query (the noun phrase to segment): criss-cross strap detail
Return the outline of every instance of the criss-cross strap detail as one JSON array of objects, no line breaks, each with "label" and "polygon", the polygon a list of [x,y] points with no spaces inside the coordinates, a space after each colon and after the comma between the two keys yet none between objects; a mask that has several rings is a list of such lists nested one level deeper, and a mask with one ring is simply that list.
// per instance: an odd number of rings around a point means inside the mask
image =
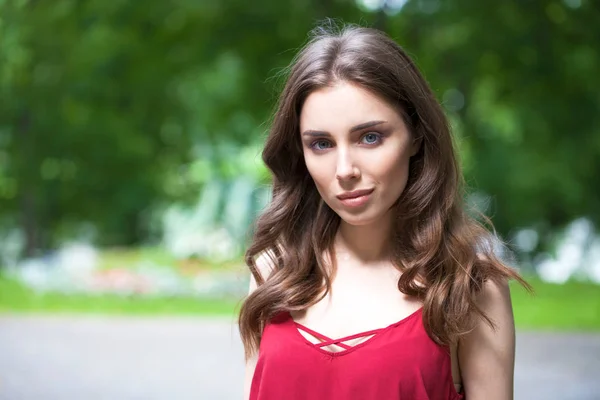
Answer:
[{"label": "criss-cross strap detail", "polygon": [[[310,334],[316,338],[323,341],[323,342],[318,344],[313,344],[318,347],[322,347],[322,343],[328,343],[330,344],[336,341],[332,339],[313,330],[303,325],[296,322],[295,321],[295,325],[299,328]],[[351,348],[351,347],[343,343],[337,344],[337,345],[347,350]]]},{"label": "criss-cross strap detail", "polygon": [[348,348],[343,342],[363,337],[370,336],[377,334],[384,329],[375,329],[377,330],[372,330],[348,336],[338,339],[331,339],[316,345],[319,347],[324,347],[330,345],[337,345],[341,347]]},{"label": "criss-cross strap detail", "polygon": [[324,347],[332,345],[338,346],[347,350],[353,347],[342,342],[344,342],[362,337],[375,335],[384,329],[377,329],[355,334],[337,339],[332,339],[309,328],[299,323],[295,322],[296,326],[310,334],[316,338],[323,341],[320,343],[312,343],[317,347]]}]

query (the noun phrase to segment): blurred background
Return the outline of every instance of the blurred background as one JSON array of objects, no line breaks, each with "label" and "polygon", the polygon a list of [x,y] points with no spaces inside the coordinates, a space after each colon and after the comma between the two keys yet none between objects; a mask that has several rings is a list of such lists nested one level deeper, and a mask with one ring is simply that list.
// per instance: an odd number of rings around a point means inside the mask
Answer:
[{"label": "blurred background", "polygon": [[255,218],[268,201],[270,176],[259,156],[283,79],[282,73],[317,22],[327,17],[384,30],[409,52],[433,88],[450,118],[469,188],[468,202],[491,216],[500,237],[509,245],[505,257],[527,277],[537,291],[533,298],[514,285],[512,294],[518,331],[516,399],[600,399],[600,387],[593,374],[600,370],[600,21],[600,2],[593,0],[545,0],[486,2],[474,0],[221,0],[126,1],[122,0],[0,0],[0,399],[166,399],[240,399],[244,360],[234,318],[248,286],[249,274],[242,258]]}]

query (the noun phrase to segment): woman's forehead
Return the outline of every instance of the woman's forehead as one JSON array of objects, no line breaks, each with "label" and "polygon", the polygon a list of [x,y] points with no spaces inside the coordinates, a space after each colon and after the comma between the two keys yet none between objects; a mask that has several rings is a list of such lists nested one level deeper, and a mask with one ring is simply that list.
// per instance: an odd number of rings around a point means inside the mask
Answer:
[{"label": "woman's forehead", "polygon": [[401,118],[399,112],[381,98],[370,92],[354,84],[341,83],[334,86],[329,86],[312,92],[307,98],[303,105],[300,116],[300,131],[309,130],[339,131],[338,130],[348,131],[353,127],[371,121],[383,121],[394,122]]}]

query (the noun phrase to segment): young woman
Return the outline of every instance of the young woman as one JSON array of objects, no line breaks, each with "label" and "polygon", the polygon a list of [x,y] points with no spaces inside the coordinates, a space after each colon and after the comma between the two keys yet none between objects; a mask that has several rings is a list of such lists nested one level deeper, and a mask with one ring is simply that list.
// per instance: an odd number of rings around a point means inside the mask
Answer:
[{"label": "young woman", "polygon": [[262,156],[273,175],[272,202],[257,221],[254,238],[245,256],[252,275],[250,293],[240,310],[239,325],[247,359],[245,397],[254,400],[332,399],[381,400],[512,399],[515,339],[512,309],[507,281],[513,277],[526,285],[514,270],[504,265],[493,253],[492,235],[466,213],[463,203],[462,178],[447,120],[431,89],[403,49],[380,31],[348,25],[339,31],[320,28],[293,61]]}]

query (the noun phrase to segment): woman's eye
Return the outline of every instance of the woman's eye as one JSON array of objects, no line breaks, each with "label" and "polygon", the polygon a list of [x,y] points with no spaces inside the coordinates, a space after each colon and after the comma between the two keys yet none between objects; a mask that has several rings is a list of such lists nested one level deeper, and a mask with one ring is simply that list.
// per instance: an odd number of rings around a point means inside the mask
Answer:
[{"label": "woman's eye", "polygon": [[318,140],[318,141],[313,142],[310,147],[316,150],[322,150],[326,149],[330,142],[322,140]]},{"label": "woman's eye", "polygon": [[379,134],[375,133],[367,133],[367,134],[363,136],[363,140],[364,140],[366,144],[376,144],[381,138],[381,136]]},{"label": "woman's eye", "polygon": [[[375,145],[382,141],[382,136],[376,132],[372,132],[364,135],[361,139],[361,143],[368,145]],[[314,150],[320,151],[328,149],[332,146],[330,142],[326,140],[317,140],[310,144],[310,148]]]}]

